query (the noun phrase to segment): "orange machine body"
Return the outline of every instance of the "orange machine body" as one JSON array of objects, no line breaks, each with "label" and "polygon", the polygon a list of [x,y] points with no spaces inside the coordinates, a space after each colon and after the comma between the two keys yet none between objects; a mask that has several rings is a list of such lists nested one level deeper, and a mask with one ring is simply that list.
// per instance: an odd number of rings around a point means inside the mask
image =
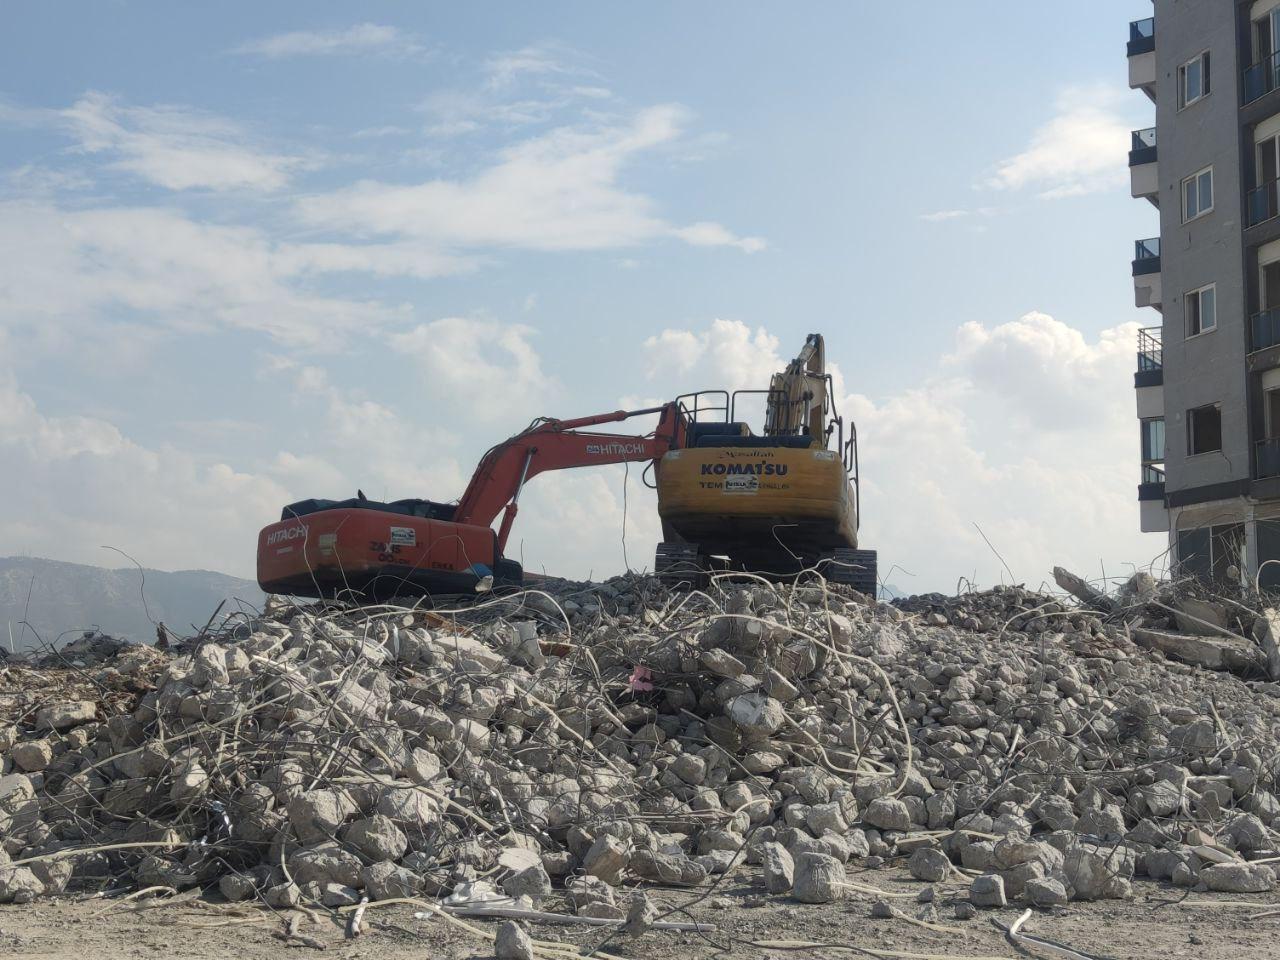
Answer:
[{"label": "orange machine body", "polygon": [[[257,558],[258,581],[264,592],[323,598],[349,596],[375,600],[407,595],[467,593],[490,577],[495,585],[516,585],[524,580],[520,565],[502,555],[517,514],[522,485],[543,471],[646,460],[656,465],[667,451],[684,444],[687,418],[676,402],[645,410],[618,411],[570,420],[539,419],[524,431],[491,448],[481,460],[457,505],[421,500],[404,500],[388,503],[367,500],[363,495],[346,501],[306,500],[285,506],[281,519],[260,531]],[[581,429],[649,414],[659,414],[657,429],[646,435],[621,435]]]},{"label": "orange machine body", "polygon": [[347,507],[310,513],[271,524],[260,531],[258,545],[258,580],[269,592],[308,596],[336,596],[345,591],[372,596],[391,596],[421,592],[457,592],[473,588],[479,578],[494,574],[498,556],[497,535],[490,527],[358,508]]}]

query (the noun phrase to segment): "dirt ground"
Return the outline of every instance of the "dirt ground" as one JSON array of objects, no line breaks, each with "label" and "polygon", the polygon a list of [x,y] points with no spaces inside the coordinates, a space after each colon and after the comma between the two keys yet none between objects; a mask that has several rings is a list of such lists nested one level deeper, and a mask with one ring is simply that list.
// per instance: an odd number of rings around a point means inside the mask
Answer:
[{"label": "dirt ground", "polygon": [[[871,919],[870,908],[876,897],[859,894],[836,904],[812,906],[766,897],[752,870],[740,870],[682,917],[716,925],[713,933],[650,933],[636,940],[617,935],[602,949],[613,956],[662,960],[687,957],[832,958],[860,955],[849,947],[898,952],[896,956],[1018,957],[993,921],[1007,927],[1021,913],[1021,907],[982,912],[972,921],[955,921],[950,898],[965,891],[959,887],[937,886],[937,923],[960,929],[959,933],[927,931],[899,919]],[[285,919],[257,909],[223,903],[216,896],[136,909],[137,902],[67,899],[0,908],[0,955],[63,960],[114,960],[159,956],[180,960],[298,956],[312,948],[285,945],[276,936]],[[1077,904],[1052,912],[1038,911],[1024,929],[1092,954],[1120,960],[1193,956],[1201,960],[1271,960],[1280,955],[1280,895],[1232,896],[1200,894],[1148,882],[1138,882],[1134,900]],[[492,945],[440,918],[416,920],[412,906],[394,906],[368,911],[364,936],[345,941],[341,921],[328,916],[303,920],[297,931],[327,944],[327,951],[346,958],[457,960],[492,957]],[[608,932],[598,928],[537,924],[530,931],[538,939],[589,947],[601,944]],[[857,873],[851,868],[850,879],[888,892],[917,894],[924,886],[897,869]],[[651,890],[654,899],[672,906],[690,902],[698,891]],[[751,946],[769,940],[803,940],[825,944],[808,950]],[[912,898],[893,899],[892,903],[913,918],[922,907]],[[470,924],[496,930],[496,921],[470,919]],[[1249,919],[1270,909],[1278,915]],[[560,909],[554,898],[545,908]]]}]

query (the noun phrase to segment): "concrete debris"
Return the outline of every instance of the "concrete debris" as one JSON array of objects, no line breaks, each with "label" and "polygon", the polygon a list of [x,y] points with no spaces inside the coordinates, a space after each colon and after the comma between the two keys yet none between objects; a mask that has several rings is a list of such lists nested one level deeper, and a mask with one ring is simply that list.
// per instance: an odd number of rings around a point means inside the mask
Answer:
[{"label": "concrete debris", "polygon": [[[955,915],[1020,899],[1033,907],[1129,896],[1144,878],[1235,893],[1273,891],[1280,836],[1280,687],[1269,681],[1266,646],[1243,638],[1280,634],[1280,615],[1226,605],[1219,636],[1179,632],[1176,610],[1210,621],[1219,611],[1176,602],[1166,586],[1137,578],[1111,598],[1085,593],[1087,607],[1015,587],[878,604],[839,585],[717,582],[706,593],[674,595],[652,578],[629,576],[597,584],[548,583],[445,616],[404,608],[271,603],[263,616],[240,616],[216,633],[163,650],[88,642],[72,666],[14,657],[0,667],[0,902],[112,887],[217,888],[228,900],[335,907],[397,897],[440,897],[486,882],[516,902],[644,927],[653,918],[644,885],[702,888],[725,873],[804,904],[844,899],[848,873],[898,860],[923,884],[945,883],[958,867],[979,873]],[[520,929],[513,924],[498,954],[520,955]]]}]

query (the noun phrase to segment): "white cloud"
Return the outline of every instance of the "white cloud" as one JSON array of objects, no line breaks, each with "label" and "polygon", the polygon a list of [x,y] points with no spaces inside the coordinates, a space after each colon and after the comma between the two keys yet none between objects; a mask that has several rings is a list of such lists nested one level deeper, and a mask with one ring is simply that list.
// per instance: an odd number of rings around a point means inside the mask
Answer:
[{"label": "white cloud", "polygon": [[748,237],[738,238],[720,224],[712,222],[700,222],[688,226],[674,229],[673,234],[693,246],[734,246],[747,253],[756,253],[766,248],[766,241],[757,237]]},{"label": "white cloud", "polygon": [[543,78],[553,76],[590,74],[582,68],[565,63],[562,55],[551,49],[539,46],[527,46],[518,50],[499,53],[488,58],[483,65],[491,87],[504,87],[527,77]]},{"label": "white cloud", "polygon": [[528,419],[548,412],[545,406],[558,392],[558,384],[543,371],[541,359],[531,341],[535,331],[529,326],[466,318],[451,317],[421,324],[409,331],[390,336],[392,349],[411,357],[423,368],[428,388],[448,398],[473,397],[467,406],[467,414],[481,421],[509,418],[513,410],[526,411]]},{"label": "white cloud", "polygon": [[286,185],[292,172],[306,165],[301,158],[267,152],[251,145],[245,132],[234,123],[182,107],[168,106],[144,107],[126,106],[106,94],[90,91],[69,108],[59,112],[60,119],[87,153],[103,153],[116,157],[109,167],[123,170],[170,190],[205,188],[215,190],[247,189],[271,191]]},{"label": "white cloud", "polygon": [[116,546],[148,566],[172,569],[199,566],[252,576],[256,529],[277,515],[286,498],[284,489],[269,478],[243,473],[222,462],[168,447],[148,448],[133,442],[109,422],[93,417],[54,417],[43,414],[9,374],[0,370],[0,452],[9,482],[0,505],[0,527],[9,550],[96,564],[109,563],[101,545]]},{"label": "white cloud", "polygon": [[919,215],[919,219],[929,222],[940,222],[968,217],[971,211],[963,209],[948,209]]},{"label": "white cloud", "polygon": [[741,321],[714,319],[705,331],[667,329],[645,341],[643,347],[647,375],[651,380],[674,372],[683,375],[698,372],[698,383],[712,389],[767,388],[771,374],[786,364],[779,353],[780,340],[762,327],[753,330]]},{"label": "white cloud", "polygon": [[1130,137],[1130,128],[1119,111],[1119,96],[1105,87],[1074,87],[1065,91],[1058,99],[1056,115],[1034,132],[1025,150],[1000,162],[986,186],[999,190],[1036,189],[1043,198],[1057,198],[1092,193],[1121,186],[1126,180],[1126,159]]},{"label": "white cloud", "polygon": [[674,104],[643,109],[625,124],[586,129],[563,127],[505,148],[493,165],[467,180],[435,180],[405,186],[365,180],[349,188],[302,199],[297,208],[302,221],[319,228],[416,239],[446,249],[509,247],[538,250],[587,250],[631,246],[673,234],[698,245],[734,245],[746,250],[760,249],[764,242],[756,238],[737,238],[725,228],[704,221],[691,227],[673,227],[656,215],[651,198],[625,190],[618,182],[622,168],[639,154],[676,140],[688,116],[684,109]]},{"label": "white cloud", "polygon": [[248,42],[237,47],[234,52],[274,59],[299,56],[321,56],[367,54],[398,56],[410,56],[424,54],[425,48],[416,38],[393,26],[365,22],[343,28],[326,30],[306,30],[283,33]]},{"label": "white cloud", "polygon": [[[309,271],[343,268],[341,247],[277,245],[255,228],[198,223],[173,210],[154,208],[65,209],[41,202],[0,201],[0,322],[42,337],[75,339],[108,323],[144,322],[162,329],[192,332],[227,327],[260,331],[280,342],[301,346],[319,347],[355,328],[377,327],[402,316],[402,311],[373,302],[320,295],[307,290],[299,278]],[[375,257],[374,251],[359,247],[347,253],[350,269]],[[419,269],[427,262],[403,254],[401,267]]]}]

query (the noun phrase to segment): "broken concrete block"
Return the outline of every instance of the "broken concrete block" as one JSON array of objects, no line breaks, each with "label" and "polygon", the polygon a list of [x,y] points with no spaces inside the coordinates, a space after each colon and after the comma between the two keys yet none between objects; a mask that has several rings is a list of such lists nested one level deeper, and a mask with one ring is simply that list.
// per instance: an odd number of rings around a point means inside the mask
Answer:
[{"label": "broken concrete block", "polygon": [[527,932],[514,920],[504,920],[499,925],[495,939],[495,954],[496,960],[534,960],[533,944]]},{"label": "broken concrete block", "polygon": [[96,707],[92,701],[72,701],[55,704],[41,709],[36,713],[36,725],[38,729],[48,729],[63,731],[80,724],[92,722],[96,717]]},{"label": "broken concrete block", "polygon": [[970,901],[975,907],[990,908],[1003,908],[1007,905],[1003,879],[999,875],[991,874],[984,874],[974,879],[970,885],[969,896]]},{"label": "broken concrete block", "polygon": [[1275,875],[1268,866],[1250,864],[1242,863],[1223,863],[1206,867],[1199,872],[1200,880],[1204,882],[1210,891],[1234,893],[1264,893],[1272,890],[1276,882]]},{"label": "broken concrete block", "polygon": [[766,842],[759,847],[761,867],[766,889],[770,894],[785,894],[793,886],[795,865],[792,856],[781,844],[774,842]]},{"label": "broken concrete block", "polygon": [[817,853],[804,853],[795,859],[792,897],[800,902],[816,904],[834,902],[844,896],[846,878],[843,865],[833,857]]},{"label": "broken concrete block", "polygon": [[922,847],[915,850],[908,861],[908,870],[913,878],[927,882],[934,883],[944,880],[950,872],[951,868],[950,860],[940,849],[928,847]]}]

